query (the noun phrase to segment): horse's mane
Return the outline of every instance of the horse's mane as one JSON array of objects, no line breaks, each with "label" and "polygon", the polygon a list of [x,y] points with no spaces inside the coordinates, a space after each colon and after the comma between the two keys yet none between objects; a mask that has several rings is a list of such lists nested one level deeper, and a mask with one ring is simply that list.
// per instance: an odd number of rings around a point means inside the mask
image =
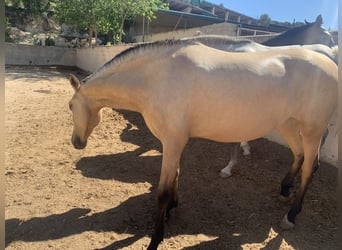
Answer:
[{"label": "horse's mane", "polygon": [[100,73],[102,73],[107,69],[113,66],[117,65],[123,61],[141,52],[148,50],[155,49],[153,48],[170,47],[176,45],[188,43],[192,42],[190,41],[175,40],[171,39],[172,40],[153,41],[155,42],[140,43],[133,46],[123,51],[118,54],[101,66],[90,75],[83,79],[82,82],[83,84],[92,79]]}]

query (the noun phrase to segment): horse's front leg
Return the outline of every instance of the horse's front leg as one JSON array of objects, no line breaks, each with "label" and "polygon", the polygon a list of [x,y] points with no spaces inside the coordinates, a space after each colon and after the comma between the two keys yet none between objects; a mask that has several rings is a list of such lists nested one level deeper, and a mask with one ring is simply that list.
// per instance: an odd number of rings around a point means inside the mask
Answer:
[{"label": "horse's front leg", "polygon": [[165,143],[163,143],[163,156],[161,173],[159,185],[158,190],[158,208],[157,215],[155,221],[155,226],[154,230],[148,250],[156,249],[161,241],[163,241],[164,235],[164,226],[166,218],[169,214],[169,210],[177,206],[178,204],[178,185],[179,165],[180,157],[186,143],[185,139],[181,142],[173,140]]}]

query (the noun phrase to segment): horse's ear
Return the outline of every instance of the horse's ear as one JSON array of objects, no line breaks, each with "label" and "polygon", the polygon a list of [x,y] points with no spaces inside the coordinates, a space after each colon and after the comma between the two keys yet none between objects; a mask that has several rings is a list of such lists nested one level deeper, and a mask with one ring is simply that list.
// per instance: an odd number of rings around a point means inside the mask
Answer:
[{"label": "horse's ear", "polygon": [[80,83],[79,79],[75,76],[76,75],[70,74],[70,78],[69,79],[71,84],[75,91],[77,91],[80,87]]},{"label": "horse's ear", "polygon": [[321,26],[323,24],[323,20],[321,14],[317,16],[315,23],[317,26]]}]

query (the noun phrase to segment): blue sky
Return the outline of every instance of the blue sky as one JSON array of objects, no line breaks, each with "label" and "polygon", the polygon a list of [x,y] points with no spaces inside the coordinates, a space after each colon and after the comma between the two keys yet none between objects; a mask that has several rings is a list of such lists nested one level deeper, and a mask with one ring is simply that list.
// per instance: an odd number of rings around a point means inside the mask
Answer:
[{"label": "blue sky", "polygon": [[223,4],[224,7],[255,18],[259,18],[263,14],[268,14],[272,20],[292,22],[294,20],[303,22],[305,18],[308,22],[313,22],[319,14],[322,14],[323,20],[323,27],[334,30],[338,30],[338,0],[284,0],[280,1],[264,0],[206,0],[206,1],[217,4]]}]

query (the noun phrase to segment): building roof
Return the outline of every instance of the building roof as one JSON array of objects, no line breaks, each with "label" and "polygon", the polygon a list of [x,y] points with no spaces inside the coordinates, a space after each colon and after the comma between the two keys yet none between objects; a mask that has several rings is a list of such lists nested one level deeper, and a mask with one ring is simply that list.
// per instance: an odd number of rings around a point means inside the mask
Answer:
[{"label": "building roof", "polygon": [[249,16],[240,13],[230,9],[228,9],[221,5],[214,4],[204,0],[164,0],[164,2],[169,4],[169,10],[160,10],[160,12],[167,13],[173,15],[177,15],[188,16],[208,21],[213,23],[217,23],[226,22],[238,24],[244,28],[260,30],[272,32],[282,32],[290,28],[278,25],[271,24],[268,26],[263,26],[258,24],[258,20]]}]

